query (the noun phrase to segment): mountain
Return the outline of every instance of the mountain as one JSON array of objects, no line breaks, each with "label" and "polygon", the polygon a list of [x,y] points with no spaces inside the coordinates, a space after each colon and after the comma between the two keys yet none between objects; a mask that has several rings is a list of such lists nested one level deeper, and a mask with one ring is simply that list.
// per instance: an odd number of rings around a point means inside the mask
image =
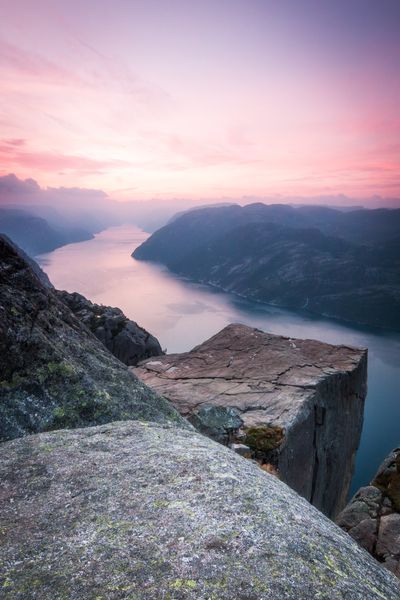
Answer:
[{"label": "mountain", "polygon": [[134,251],[133,256],[138,259],[161,262],[174,272],[201,282],[205,282],[250,299],[292,309],[298,309],[372,326],[400,329],[400,210],[361,210],[346,212],[320,207],[294,207],[279,205],[254,204],[243,207],[235,206],[197,210],[183,215],[156,232]]},{"label": "mountain", "polygon": [[61,227],[61,225],[57,227],[51,226],[46,219],[24,210],[5,208],[0,208],[0,232],[8,236],[20,247],[31,256],[51,251],[58,247],[71,243],[92,239],[93,235],[87,231],[78,227],[67,226]]},{"label": "mountain", "polygon": [[55,291],[41,279],[17,248],[4,237],[0,237],[0,441],[31,433],[66,427],[80,427],[105,423],[115,420],[138,419],[150,419],[163,423],[174,423],[189,426],[167,402],[136,379],[120,361],[116,359],[59,298]]}]

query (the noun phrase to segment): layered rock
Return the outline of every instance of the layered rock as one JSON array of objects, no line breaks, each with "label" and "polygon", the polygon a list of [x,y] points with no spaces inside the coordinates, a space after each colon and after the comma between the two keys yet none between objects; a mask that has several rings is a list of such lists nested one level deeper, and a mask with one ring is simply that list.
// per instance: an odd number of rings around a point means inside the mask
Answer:
[{"label": "layered rock", "polygon": [[229,326],[213,337],[188,353],[169,355],[145,361],[133,370],[140,379],[166,398],[201,431],[218,441],[227,444],[241,444],[248,447],[251,455],[262,463],[271,465],[285,482],[326,514],[332,516],[342,509],[346,500],[362,426],[364,401],[366,393],[367,355],[366,350],[340,346],[334,346],[311,340],[300,340],[268,334],[246,326],[237,324]]},{"label": "layered rock", "polygon": [[359,489],[350,502],[337,518],[337,524],[346,531],[365,549],[387,568],[400,578],[400,448],[396,448],[384,461],[370,485]]},{"label": "layered rock", "polygon": [[83,322],[106,347],[123,363],[130,366],[135,365],[141,360],[154,356],[158,356],[162,354],[161,346],[156,338],[135,322],[127,318],[120,309],[92,303],[80,294],[63,291],[57,291],[58,296],[72,311],[79,320]]},{"label": "layered rock", "polygon": [[99,424],[118,419],[142,418],[165,422],[171,421],[178,422],[183,426],[190,427],[167,402],[140,382],[130,371],[107,350],[73,314],[33,268],[22,253],[4,237],[0,238],[0,441],[35,432],[64,427],[74,427]]},{"label": "layered rock", "polygon": [[172,600],[310,600],[316,598],[331,600],[399,600],[400,586],[395,577],[376,562],[347,535],[279,480],[263,472],[254,464],[198,433],[171,426],[131,421],[90,428],[35,435],[4,443],[0,449],[1,505],[0,587],[3,600],[121,599]]}]

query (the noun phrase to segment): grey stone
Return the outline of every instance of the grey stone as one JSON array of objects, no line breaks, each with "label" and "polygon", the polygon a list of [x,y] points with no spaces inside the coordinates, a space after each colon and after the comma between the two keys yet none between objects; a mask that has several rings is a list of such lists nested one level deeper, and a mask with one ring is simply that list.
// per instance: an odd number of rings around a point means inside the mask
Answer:
[{"label": "grey stone", "polygon": [[79,320],[83,322],[106,347],[113,354],[126,365],[130,366],[135,365],[143,359],[163,354],[160,344],[156,338],[135,322],[127,318],[122,311],[118,308],[94,304],[78,293],[69,293],[65,291],[56,291],[58,296],[71,310]]},{"label": "grey stone", "polygon": [[167,401],[148,388],[105,348],[59,299],[54,290],[44,283],[40,275],[33,269],[23,253],[5,239],[0,238],[0,441],[39,431],[99,424],[111,421],[138,418],[163,422],[173,421],[191,429],[189,425]]},{"label": "grey stone", "polygon": [[140,363],[133,371],[140,379],[170,401],[180,413],[197,426],[204,406],[211,406],[238,411],[242,423],[236,431],[226,430],[225,436],[213,435],[214,439],[243,443],[251,447],[255,458],[274,467],[286,483],[331,517],[342,509],[346,500],[361,432],[366,385],[367,350],[339,346],[334,346],[311,340],[300,340],[269,334],[240,324],[232,324],[190,352],[163,356]]},{"label": "grey stone", "polygon": [[380,520],[379,533],[376,549],[376,554],[379,556],[386,557],[392,555],[398,555],[398,561],[400,558],[400,514],[394,513],[386,516],[382,516]]},{"label": "grey stone", "polygon": [[258,466],[198,433],[167,425],[133,421],[29,436],[0,445],[1,508],[0,587],[3,600],[167,600],[314,600],[399,600],[400,583],[388,570],[384,569],[332,522],[275,477],[263,472]]},{"label": "grey stone", "polygon": [[194,413],[188,415],[188,420],[202,433],[226,445],[230,442],[234,432],[239,430],[243,423],[239,411],[231,407],[227,407],[208,405],[203,405]]},{"label": "grey stone", "polygon": [[336,519],[337,524],[350,534],[362,547],[366,549],[387,568],[400,577],[400,449],[396,447],[383,462],[370,485],[362,488],[356,493],[349,503]]},{"label": "grey stone", "polygon": [[250,458],[252,453],[250,447],[243,444],[233,443],[229,446],[231,450],[244,457],[249,458]]}]

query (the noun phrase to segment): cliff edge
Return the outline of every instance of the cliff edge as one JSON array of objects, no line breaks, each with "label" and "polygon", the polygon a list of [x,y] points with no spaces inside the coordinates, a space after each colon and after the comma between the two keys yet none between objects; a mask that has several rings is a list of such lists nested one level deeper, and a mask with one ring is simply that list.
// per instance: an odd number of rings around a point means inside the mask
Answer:
[{"label": "cliff edge", "polygon": [[253,457],[277,470],[284,481],[327,515],[334,516],[345,504],[353,470],[353,464],[361,433],[366,386],[367,366],[367,350],[331,345],[312,340],[302,340],[273,335],[239,324],[232,324],[188,353],[167,355],[144,361],[133,372],[145,383],[168,399],[198,429],[216,440],[245,452],[245,446]]}]

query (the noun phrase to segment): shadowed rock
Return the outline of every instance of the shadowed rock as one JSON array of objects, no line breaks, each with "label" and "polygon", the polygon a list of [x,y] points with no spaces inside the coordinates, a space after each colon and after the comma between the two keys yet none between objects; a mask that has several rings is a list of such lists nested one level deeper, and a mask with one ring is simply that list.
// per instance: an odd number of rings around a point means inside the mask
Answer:
[{"label": "shadowed rock", "polygon": [[190,427],[169,404],[135,378],[129,370],[104,347],[58,298],[54,290],[49,287],[32,268],[22,253],[4,237],[0,237],[0,441],[44,430],[92,425],[118,420],[139,418],[163,422],[174,421]]},{"label": "shadowed rock", "polygon": [[337,600],[399,600],[400,587],[396,579],[376,562],[346,534],[279,480],[265,473],[254,464],[200,434],[170,426],[131,421],[90,428],[30,436],[3,444],[0,450],[2,513],[1,517],[0,586],[4,600],[41,598],[46,600],[77,599],[193,600],[310,600],[316,598]]},{"label": "shadowed rock", "polygon": [[370,486],[361,487],[346,507],[339,515],[337,519],[337,524],[346,531],[364,548],[369,552],[387,568],[400,578],[400,447],[391,452],[380,467]]},{"label": "shadowed rock", "polygon": [[135,322],[127,318],[122,311],[118,308],[94,304],[78,293],[69,293],[65,291],[57,291],[58,297],[68,306],[78,319],[82,321],[107,348],[123,363],[130,366],[135,365],[141,360],[154,356],[158,356],[162,354],[161,346],[156,338]]},{"label": "shadowed rock", "polygon": [[188,353],[163,356],[145,361],[133,370],[148,385],[171,401],[181,414],[188,418],[200,431],[225,444],[242,443],[250,448],[255,458],[276,468],[284,481],[328,515],[335,515],[345,503],[351,478],[355,453],[360,439],[366,390],[366,350],[326,344],[311,340],[299,340],[268,334],[246,326],[230,325],[210,339]]}]

